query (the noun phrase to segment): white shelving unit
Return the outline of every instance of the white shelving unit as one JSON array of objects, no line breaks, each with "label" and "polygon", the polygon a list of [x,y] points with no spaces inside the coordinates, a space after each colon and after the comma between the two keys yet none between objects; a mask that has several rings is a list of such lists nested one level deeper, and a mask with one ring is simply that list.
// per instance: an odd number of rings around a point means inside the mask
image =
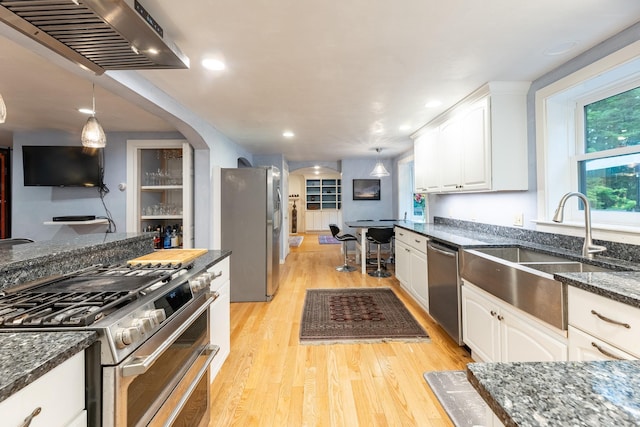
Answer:
[{"label": "white shelving unit", "polygon": [[156,227],[178,226],[182,228],[183,238],[182,248],[193,248],[193,150],[186,140],[128,140],[127,145],[127,232],[142,232],[150,228],[155,231]]}]

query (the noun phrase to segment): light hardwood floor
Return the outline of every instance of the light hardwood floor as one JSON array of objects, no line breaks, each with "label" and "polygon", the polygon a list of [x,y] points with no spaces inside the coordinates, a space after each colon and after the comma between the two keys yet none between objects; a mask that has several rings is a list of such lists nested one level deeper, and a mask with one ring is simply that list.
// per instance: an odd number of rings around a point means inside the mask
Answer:
[{"label": "light hardwood floor", "polygon": [[[306,234],[301,248],[293,248],[281,270],[280,287],[273,301],[266,303],[231,303],[231,353],[211,387],[212,411],[212,426],[452,426],[422,376],[425,371],[463,369],[471,360],[467,351],[459,347],[404,292],[395,278],[377,279],[359,272],[341,273],[334,270],[342,261],[340,245],[319,245],[316,234]],[[378,287],[392,288],[430,335],[431,342],[413,343],[394,342],[374,344],[300,345],[298,340],[299,326],[306,288]]]}]

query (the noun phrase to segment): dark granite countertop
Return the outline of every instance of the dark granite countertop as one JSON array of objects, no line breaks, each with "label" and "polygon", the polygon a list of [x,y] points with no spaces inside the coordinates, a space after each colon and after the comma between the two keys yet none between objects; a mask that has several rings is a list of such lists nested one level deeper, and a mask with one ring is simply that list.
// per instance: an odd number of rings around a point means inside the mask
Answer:
[{"label": "dark granite countertop", "polygon": [[557,280],[568,285],[577,287],[635,307],[640,307],[640,264],[602,256],[590,260],[575,252],[561,248],[539,243],[500,236],[442,224],[427,224],[406,222],[399,222],[395,225],[406,229],[449,244],[460,249],[471,249],[485,247],[516,247],[529,248],[542,252],[566,257],[572,260],[589,263],[622,271],[554,274],[553,277]]},{"label": "dark granite countertop", "polygon": [[97,338],[97,333],[89,331],[85,332],[71,331],[69,332],[0,332],[0,401],[4,400],[42,376],[74,355],[90,346]]},{"label": "dark granite countertop", "polygon": [[103,263],[109,264],[135,258],[153,251],[153,235],[149,233],[98,233],[78,236],[74,238],[36,242],[17,245],[10,249],[0,249],[0,290],[26,282],[49,276],[65,273],[87,267],[94,264]]},{"label": "dark granite countertop", "polygon": [[640,426],[640,361],[599,361],[595,362],[472,363],[467,365],[467,378],[506,426],[586,426]]}]

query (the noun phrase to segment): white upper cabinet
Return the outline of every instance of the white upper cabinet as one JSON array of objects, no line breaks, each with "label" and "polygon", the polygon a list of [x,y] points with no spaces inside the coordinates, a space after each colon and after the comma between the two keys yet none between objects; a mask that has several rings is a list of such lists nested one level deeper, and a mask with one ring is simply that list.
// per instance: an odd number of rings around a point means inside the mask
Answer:
[{"label": "white upper cabinet", "polygon": [[419,192],[507,191],[528,189],[527,137],[526,96],[530,82],[492,82],[478,90],[432,121],[413,135],[414,141],[415,189]]}]

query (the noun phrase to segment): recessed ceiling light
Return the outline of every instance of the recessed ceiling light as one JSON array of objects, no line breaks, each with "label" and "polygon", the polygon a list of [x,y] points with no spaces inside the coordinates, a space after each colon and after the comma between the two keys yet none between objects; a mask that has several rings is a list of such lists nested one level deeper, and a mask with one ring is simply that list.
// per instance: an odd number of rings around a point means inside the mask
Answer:
[{"label": "recessed ceiling light", "polygon": [[282,135],[286,138],[292,138],[296,135],[291,131],[284,131]]},{"label": "recessed ceiling light", "polygon": [[147,49],[147,52],[153,55],[157,55],[159,52],[159,50],[154,48],[151,48]]},{"label": "recessed ceiling light", "polygon": [[81,113],[90,115],[95,113],[94,112],[92,109],[88,108],[80,108],[77,110]]},{"label": "recessed ceiling light", "polygon": [[216,71],[220,71],[226,69],[226,65],[223,61],[216,59],[206,59],[202,60],[202,66],[209,70]]},{"label": "recessed ceiling light", "polygon": [[428,101],[425,105],[425,108],[434,108],[438,107],[442,105],[442,101],[436,100],[430,100],[432,101]]},{"label": "recessed ceiling light", "polygon": [[316,165],[312,167],[317,170],[321,168],[320,167],[319,165]]},{"label": "recessed ceiling light", "polygon": [[411,126],[407,124],[403,124],[405,125],[401,125],[399,128],[400,131],[406,131],[411,129]]},{"label": "recessed ceiling light", "polygon": [[544,54],[548,56],[555,56],[564,54],[570,51],[579,44],[575,41],[567,41],[554,46],[549,48],[544,51]]}]

